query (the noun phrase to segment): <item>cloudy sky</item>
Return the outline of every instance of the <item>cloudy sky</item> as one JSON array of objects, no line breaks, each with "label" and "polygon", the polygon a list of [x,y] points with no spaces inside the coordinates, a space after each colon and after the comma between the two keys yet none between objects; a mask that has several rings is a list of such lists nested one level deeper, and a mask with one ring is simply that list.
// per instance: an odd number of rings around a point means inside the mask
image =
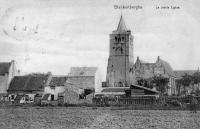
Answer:
[{"label": "cloudy sky", "polygon": [[[134,37],[134,54],[135,60],[138,55],[143,60],[150,62],[154,62],[158,56],[170,63],[173,69],[196,69],[200,64],[200,1],[196,0],[188,0],[185,2],[181,0],[100,0],[42,0],[0,0],[0,62],[9,61],[13,59],[16,61],[18,67],[23,74],[33,72],[46,72],[50,71],[54,74],[59,75],[65,75],[68,73],[71,66],[98,66],[102,72],[102,77],[105,78],[109,49],[109,34],[116,29],[121,13],[123,14],[127,27],[131,30]],[[113,5],[130,5],[135,6],[139,5],[143,8],[138,10],[132,9],[114,9]],[[176,10],[170,9],[156,9],[156,6],[178,6],[181,8]]]}]

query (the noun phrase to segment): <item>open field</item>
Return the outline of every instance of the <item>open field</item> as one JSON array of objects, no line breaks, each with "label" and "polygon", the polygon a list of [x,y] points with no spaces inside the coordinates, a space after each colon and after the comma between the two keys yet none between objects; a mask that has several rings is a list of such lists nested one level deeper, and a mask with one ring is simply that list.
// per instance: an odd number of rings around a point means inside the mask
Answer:
[{"label": "open field", "polygon": [[200,129],[200,111],[195,114],[189,111],[159,110],[110,110],[110,108],[100,108],[94,109],[91,107],[9,107],[5,108],[1,107],[0,110],[0,129],[131,129],[129,128],[138,129]]}]

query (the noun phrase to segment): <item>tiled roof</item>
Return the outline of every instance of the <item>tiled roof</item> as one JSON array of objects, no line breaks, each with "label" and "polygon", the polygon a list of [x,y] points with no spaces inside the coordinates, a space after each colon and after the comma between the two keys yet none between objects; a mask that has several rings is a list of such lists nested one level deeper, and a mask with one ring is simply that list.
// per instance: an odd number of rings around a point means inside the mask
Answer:
[{"label": "tiled roof", "polygon": [[69,76],[95,76],[96,70],[97,72],[97,67],[71,67],[70,71]]},{"label": "tiled roof", "polygon": [[18,76],[14,77],[10,84],[8,91],[39,91],[43,90],[49,76],[44,74],[40,74],[42,75],[34,75]]},{"label": "tiled roof", "polygon": [[11,63],[7,62],[9,63],[0,63],[0,75],[6,75],[4,74],[9,72],[9,69],[11,65]]},{"label": "tiled roof", "polygon": [[192,75],[196,72],[198,71],[196,70],[175,70],[174,72],[176,76],[176,77],[180,78],[186,74],[191,75]]},{"label": "tiled roof", "polygon": [[68,77],[53,77],[50,83],[50,86],[64,86],[66,82],[67,78]]}]

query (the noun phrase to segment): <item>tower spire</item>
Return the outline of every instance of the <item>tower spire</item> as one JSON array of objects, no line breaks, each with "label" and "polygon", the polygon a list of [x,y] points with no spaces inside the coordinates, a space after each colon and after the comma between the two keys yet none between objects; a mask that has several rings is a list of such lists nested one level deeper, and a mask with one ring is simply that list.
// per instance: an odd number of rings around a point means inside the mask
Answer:
[{"label": "tower spire", "polygon": [[117,31],[121,32],[126,31],[127,31],[126,25],[125,24],[122,14],[121,15],[120,19],[117,29]]}]

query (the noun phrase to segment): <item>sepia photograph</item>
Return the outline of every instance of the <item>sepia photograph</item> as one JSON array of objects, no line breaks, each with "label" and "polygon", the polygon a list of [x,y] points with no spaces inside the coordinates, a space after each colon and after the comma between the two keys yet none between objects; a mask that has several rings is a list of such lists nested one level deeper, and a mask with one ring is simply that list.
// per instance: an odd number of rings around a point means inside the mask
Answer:
[{"label": "sepia photograph", "polygon": [[200,7],[200,1],[194,0],[100,0],[0,0],[0,129],[200,129]]}]

